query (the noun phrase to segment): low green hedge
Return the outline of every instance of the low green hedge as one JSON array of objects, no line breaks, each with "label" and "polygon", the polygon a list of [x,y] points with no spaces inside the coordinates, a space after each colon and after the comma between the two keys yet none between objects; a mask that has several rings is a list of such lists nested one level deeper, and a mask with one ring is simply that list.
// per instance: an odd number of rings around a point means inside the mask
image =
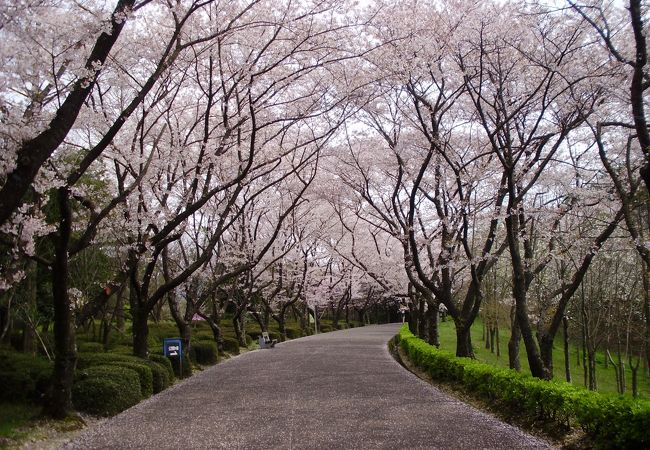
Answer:
[{"label": "low green hedge", "polygon": [[2,363],[0,370],[0,401],[16,402],[31,401],[42,402],[51,386],[51,378],[53,367],[53,363],[41,357],[34,357],[30,355],[14,351],[4,350],[0,350],[0,359]]},{"label": "low green hedge", "polygon": [[129,362],[121,361],[107,362],[106,365],[123,367],[134,371],[138,374],[142,397],[143,398],[149,398],[153,393],[153,375],[152,370],[144,360],[136,362]]},{"label": "low green hedge", "polygon": [[[188,356],[187,352],[183,352],[182,359],[177,357],[168,358],[172,366],[174,375],[178,378],[184,378],[188,377],[192,375],[192,369],[191,362]],[[182,373],[180,372],[182,368]]]},{"label": "low green hedge", "polygon": [[434,379],[461,383],[466,389],[492,401],[501,402],[525,414],[563,424],[577,424],[591,437],[598,448],[650,448],[650,402],[643,400],[637,400],[589,391],[565,382],[541,380],[509,369],[502,369],[467,358],[459,358],[452,353],[439,350],[415,336],[404,325],[398,336],[399,344],[414,364],[428,372]]},{"label": "low green hedge", "polygon": [[89,367],[117,361],[128,362],[138,362],[143,360],[135,356],[117,353],[112,353],[78,353],[77,369],[82,370]]},{"label": "low green hedge", "polygon": [[[168,388],[171,382],[171,377],[173,377],[173,370],[170,363],[169,368],[163,363],[152,360],[143,360],[142,362],[147,365],[151,369],[152,375],[152,385],[153,393],[156,394]],[[168,362],[167,358],[165,358]]]},{"label": "low green hedge", "polygon": [[129,368],[113,365],[98,365],[90,367],[78,372],[76,381],[72,390],[72,398],[75,408],[81,411],[104,416],[112,416],[138,403],[142,399],[139,373]]},{"label": "low green hedge", "polygon": [[[174,371],[170,360],[162,355],[151,354],[149,359],[144,359],[131,355],[109,352],[111,353],[80,353],[78,358],[77,369],[79,371],[98,365],[115,365],[132,368],[138,370],[141,378],[142,392],[145,397],[160,392],[168,387],[174,378]],[[151,374],[151,381],[149,381],[149,375],[147,375],[147,369]],[[139,368],[131,367],[134,364],[140,366]]]},{"label": "low green hedge", "polygon": [[105,350],[103,344],[98,342],[79,342],[78,345],[78,352],[93,353],[103,353]]},{"label": "low green hedge", "polygon": [[218,352],[216,343],[213,341],[194,341],[191,343],[190,358],[198,364],[205,365],[212,365],[217,363],[218,359]]},{"label": "low green hedge", "polygon": [[296,339],[301,337],[302,335],[301,331],[299,328],[291,327],[286,327],[285,329],[286,335],[288,339]]},{"label": "low green hedge", "polygon": [[173,382],[175,375],[174,370],[170,359],[160,354],[149,354],[149,360],[159,364],[163,366],[166,370],[168,374],[168,379]]},{"label": "low green hedge", "polygon": [[237,339],[229,337],[224,336],[223,339],[223,347],[224,351],[235,355],[238,355],[240,351],[239,344],[237,340]]}]

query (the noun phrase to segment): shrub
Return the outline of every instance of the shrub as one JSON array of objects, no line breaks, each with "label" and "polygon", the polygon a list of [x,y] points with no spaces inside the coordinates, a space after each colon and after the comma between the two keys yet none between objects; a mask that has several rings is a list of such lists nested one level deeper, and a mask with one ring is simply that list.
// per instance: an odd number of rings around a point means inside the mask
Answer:
[{"label": "shrub", "polygon": [[223,339],[223,345],[224,351],[232,354],[237,355],[239,354],[239,344],[237,340],[237,339],[229,337],[224,336]]},{"label": "shrub", "polygon": [[286,335],[288,339],[294,339],[299,338],[302,336],[301,332],[299,328],[290,327],[286,327],[285,332],[286,330]]},{"label": "shrub", "polygon": [[327,324],[321,324],[318,331],[324,333],[333,331],[333,329],[331,325]]},{"label": "shrub", "polygon": [[591,392],[564,382],[542,380],[508,369],[502,369],[466,358],[460,358],[449,352],[439,350],[416,337],[404,325],[396,339],[415,365],[425,370],[435,379],[460,383],[467,390],[483,397],[504,403],[527,415],[554,421],[562,425],[572,422],[577,424],[591,437],[598,448],[650,448],[650,436],[647,432],[650,427],[650,402]]},{"label": "shrub", "polygon": [[0,358],[3,366],[0,370],[0,401],[34,401],[39,402],[43,400],[51,385],[51,378],[53,366],[51,362],[40,357],[34,357],[30,355],[12,351],[0,351]]},{"label": "shrub", "polygon": [[168,377],[170,381],[174,380],[175,375],[173,367],[171,362],[169,358],[165,357],[164,355],[156,354],[149,354],[149,360],[157,363],[163,366],[166,370],[168,374]]},{"label": "shrub", "polygon": [[[153,393],[156,394],[160,392],[169,387],[170,383],[170,376],[173,376],[173,369],[169,363],[169,368],[162,363],[157,362],[152,360],[142,360],[143,364],[145,364],[151,369],[152,375],[152,385]],[[167,358],[165,358],[168,362]]]},{"label": "shrub", "polygon": [[114,353],[81,353],[78,355],[77,368],[79,371],[89,367],[117,361],[128,362],[137,362],[142,360],[136,356]]},{"label": "shrub", "polygon": [[107,365],[105,366],[100,365],[86,368],[78,375],[78,379],[73,386],[72,393],[73,404],[78,410],[104,416],[114,415],[136,404],[141,400],[140,379],[137,372],[125,367]]},{"label": "shrub", "polygon": [[196,342],[192,342],[191,347],[190,355],[192,360],[199,364],[205,365],[209,365],[216,364],[218,359],[218,352],[216,343],[213,341],[198,341]]},{"label": "shrub", "polygon": [[247,330],[247,335],[249,335],[253,341],[258,341],[259,337],[262,335],[262,331],[258,328],[254,328]]},{"label": "shrub", "polygon": [[247,347],[250,347],[253,343],[254,342],[252,337],[248,334],[245,334],[245,339]]},{"label": "shrub", "polygon": [[214,334],[209,330],[202,330],[192,333],[192,341],[214,341]]},{"label": "shrub", "polygon": [[145,360],[140,359],[138,362],[131,362],[119,361],[107,362],[106,365],[123,367],[134,371],[138,374],[142,398],[149,398],[153,393],[153,377],[152,370],[149,365],[145,364]]},{"label": "shrub", "polygon": [[105,352],[103,344],[96,342],[80,342],[78,345],[78,353],[101,353]]},{"label": "shrub", "polygon": [[113,347],[110,351],[111,353],[118,354],[129,355],[133,356],[133,350],[132,346],[120,344]]}]

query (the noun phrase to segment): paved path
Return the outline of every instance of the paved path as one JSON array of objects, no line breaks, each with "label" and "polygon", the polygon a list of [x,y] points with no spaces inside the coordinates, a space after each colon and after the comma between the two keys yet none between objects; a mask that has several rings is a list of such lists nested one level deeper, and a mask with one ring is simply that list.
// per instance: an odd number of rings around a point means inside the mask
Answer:
[{"label": "paved path", "polygon": [[399,329],[398,324],[358,328],[313,336],[280,344],[275,349],[250,352],[213,367],[88,430],[65,448],[86,449],[94,448],[111,449],[131,448],[152,449],[220,448],[235,449],[417,449],[475,449],[484,448],[497,449],[549,448],[548,444],[444,394],[407,371],[394,361],[387,349],[387,342]]}]

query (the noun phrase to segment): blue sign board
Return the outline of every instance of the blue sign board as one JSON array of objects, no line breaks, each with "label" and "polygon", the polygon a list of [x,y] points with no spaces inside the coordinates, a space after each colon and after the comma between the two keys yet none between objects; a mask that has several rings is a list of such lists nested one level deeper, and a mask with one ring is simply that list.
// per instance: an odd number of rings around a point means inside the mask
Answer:
[{"label": "blue sign board", "polygon": [[182,340],[179,338],[163,338],[163,351],[165,356],[170,357],[175,357],[182,358]]}]

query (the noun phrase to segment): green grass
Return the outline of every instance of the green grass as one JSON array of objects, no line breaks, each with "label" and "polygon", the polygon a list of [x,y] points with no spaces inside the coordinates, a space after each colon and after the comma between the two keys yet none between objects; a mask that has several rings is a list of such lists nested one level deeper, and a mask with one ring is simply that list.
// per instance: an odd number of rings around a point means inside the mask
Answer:
[{"label": "green grass", "polygon": [[[510,337],[510,331],[506,328],[500,328],[500,342],[501,354],[498,358],[496,353],[491,353],[489,349],[485,349],[485,343],[482,338],[482,322],[478,318],[472,328],[471,337],[476,359],[499,367],[508,368],[508,351],[507,344]],[[597,365],[596,373],[599,392],[616,393],[616,381],[613,367],[605,368],[604,362],[606,356],[602,353],[598,353],[596,357]],[[455,352],[456,338],[453,321],[440,322],[440,337],[441,349]],[[565,380],[564,357],[561,336],[557,337],[553,353],[554,369],[554,379]],[[570,359],[572,382],[576,386],[584,386],[583,380],[584,372],[582,365],[577,363],[576,348],[570,342]],[[638,372],[639,394],[641,398],[650,399],[650,376],[640,367]],[[520,346],[520,359],[523,372],[529,372],[529,367],[523,342]],[[631,396],[631,370],[626,369],[626,395]]]},{"label": "green grass", "polygon": [[32,404],[0,403],[0,437],[15,440],[24,436],[26,432],[19,429],[31,424],[34,419],[37,418],[40,412],[40,407]]}]

